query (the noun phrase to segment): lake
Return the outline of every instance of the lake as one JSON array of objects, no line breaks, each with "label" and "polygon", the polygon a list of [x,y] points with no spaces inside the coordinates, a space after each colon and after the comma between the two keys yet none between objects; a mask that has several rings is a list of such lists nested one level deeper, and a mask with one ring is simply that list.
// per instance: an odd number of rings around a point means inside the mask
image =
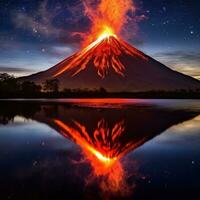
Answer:
[{"label": "lake", "polygon": [[132,199],[136,200],[147,199],[199,199],[200,195],[200,100],[160,100],[128,99],[69,99],[33,100],[17,99],[15,100],[0,100],[0,199],[40,200],[63,199]]}]

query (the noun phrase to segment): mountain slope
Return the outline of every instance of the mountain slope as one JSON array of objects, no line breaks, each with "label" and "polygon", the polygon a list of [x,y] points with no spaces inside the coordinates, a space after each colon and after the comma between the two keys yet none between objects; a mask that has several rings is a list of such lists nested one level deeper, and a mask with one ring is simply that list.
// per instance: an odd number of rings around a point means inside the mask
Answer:
[{"label": "mountain slope", "polygon": [[87,47],[49,69],[45,71],[25,77],[21,78],[21,80],[27,80],[42,84],[46,79],[57,78],[60,82],[61,88],[71,88],[73,89],[78,88],[83,89],[87,88],[91,89],[96,88],[103,87],[109,91],[138,91],[161,90],[191,89],[196,89],[200,88],[200,81],[188,76],[172,70],[150,57],[141,52],[115,36],[108,36],[110,37],[101,38],[91,44]]}]

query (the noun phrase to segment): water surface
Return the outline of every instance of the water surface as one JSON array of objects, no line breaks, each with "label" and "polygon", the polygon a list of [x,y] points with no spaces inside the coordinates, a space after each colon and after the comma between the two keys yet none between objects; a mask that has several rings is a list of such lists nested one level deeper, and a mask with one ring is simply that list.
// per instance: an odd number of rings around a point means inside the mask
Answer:
[{"label": "water surface", "polygon": [[152,199],[198,199],[200,187],[200,100],[159,100],[127,99],[91,99],[27,100],[21,99],[19,100],[0,100],[0,107],[0,199],[35,199],[39,200],[54,199]]}]

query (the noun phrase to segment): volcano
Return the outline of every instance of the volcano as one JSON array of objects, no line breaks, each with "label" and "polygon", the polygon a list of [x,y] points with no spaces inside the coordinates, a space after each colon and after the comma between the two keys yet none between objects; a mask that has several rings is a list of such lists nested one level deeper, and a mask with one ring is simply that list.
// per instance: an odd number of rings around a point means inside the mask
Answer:
[{"label": "volcano", "polygon": [[55,78],[59,80],[61,88],[80,89],[97,89],[102,87],[111,92],[116,92],[125,91],[130,92],[143,91],[158,90],[173,91],[179,89],[200,89],[200,81],[188,76],[175,71],[169,68],[138,50],[117,36],[104,33],[98,39],[87,46],[80,51],[67,58],[49,69],[26,77],[22,77],[21,80],[25,81],[33,81],[41,85],[45,80]]}]

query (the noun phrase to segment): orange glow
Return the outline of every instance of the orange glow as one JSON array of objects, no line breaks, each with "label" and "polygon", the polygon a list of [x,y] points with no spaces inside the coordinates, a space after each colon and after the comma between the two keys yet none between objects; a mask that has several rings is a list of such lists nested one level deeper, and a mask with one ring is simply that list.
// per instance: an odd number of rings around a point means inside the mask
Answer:
[{"label": "orange glow", "polygon": [[[65,131],[64,135],[67,136],[66,133],[67,133],[70,138],[71,138],[85,150],[89,151],[91,153],[102,162],[106,163],[104,164],[109,164],[117,160],[117,157],[113,156],[113,154],[105,149],[107,148],[104,149],[105,144],[103,147],[101,142],[100,144],[97,140],[94,145],[93,142],[90,137],[88,133],[86,132],[86,128],[82,125],[79,123],[75,121],[74,124],[79,129],[81,129],[79,131],[63,123],[62,121],[58,120],[54,120],[55,123],[61,128]],[[96,140],[98,134],[98,137],[102,137],[101,139],[105,141],[103,142],[106,143],[107,143],[106,138],[107,131],[103,129],[101,130],[95,130],[94,135]],[[101,122],[99,122],[98,126],[100,126],[100,123],[103,123]],[[114,132],[116,130],[112,130],[113,134]],[[117,134],[118,134],[118,130],[117,132],[114,133]],[[121,129],[119,131],[122,131],[122,127]],[[102,133],[103,133],[103,135],[99,135]]]},{"label": "orange glow", "polygon": [[92,66],[97,70],[97,74],[102,78],[106,78],[105,77],[108,73],[110,69],[113,69],[118,75],[125,76],[124,74],[126,67],[122,61],[130,56],[136,59],[141,59],[148,60],[148,58],[142,53],[115,35],[109,35],[112,33],[106,31],[102,32],[97,40],[92,43],[79,52],[75,54],[58,64],[57,66],[61,66],[54,74],[53,76],[56,77],[60,75],[65,72],[69,72],[74,76]]},{"label": "orange glow", "polygon": [[139,141],[130,141],[124,145],[123,144],[120,140],[120,138],[124,133],[125,135],[125,126],[124,121],[122,121],[115,123],[113,127],[109,128],[107,123],[106,123],[104,119],[100,120],[98,123],[96,128],[93,133],[89,134],[87,131],[85,126],[76,121],[72,121],[72,125],[68,125],[65,123],[59,120],[55,119],[54,122],[61,130],[61,134],[65,137],[69,138],[79,145],[80,146],[85,150],[88,151],[100,161],[106,163],[113,163],[113,162],[118,160],[126,154],[140,145],[146,140],[146,137],[141,138]]},{"label": "orange glow", "polygon": [[109,27],[105,26],[102,33],[101,32],[97,38],[97,40],[102,41],[102,40],[110,37],[110,36],[117,37],[114,33],[112,29]]},{"label": "orange glow", "polygon": [[146,138],[143,138],[137,142],[133,141],[123,144],[120,137],[125,133],[125,126],[124,121],[116,122],[112,127],[108,127],[108,125],[104,119],[100,120],[97,124],[97,126],[91,134],[89,134],[85,126],[76,121],[72,121],[71,123],[67,124],[55,118],[54,123],[60,128],[60,132],[63,136],[68,138],[73,141],[77,144],[82,148],[85,159],[89,162],[93,169],[92,176],[87,180],[88,184],[94,180],[98,179],[100,181],[99,185],[104,193],[120,193],[120,195],[128,195],[130,192],[130,188],[126,181],[126,174],[121,163],[119,159],[129,152],[134,149],[140,145],[144,142]]},{"label": "orange glow", "polygon": [[87,45],[98,39],[105,31],[111,33],[113,33],[109,35],[114,35],[114,34],[119,35],[121,30],[126,23],[128,23],[130,17],[127,16],[128,12],[134,13],[133,12],[135,11],[135,7],[132,0],[100,0],[98,4],[96,6],[95,1],[87,0],[83,0],[83,2],[85,10],[85,15],[90,19],[91,23],[91,28],[89,32],[85,42],[84,41],[84,45]]},{"label": "orange glow", "polygon": [[83,0],[83,4],[85,9],[85,15],[90,19],[91,23],[91,27],[90,31],[86,34],[87,36],[84,41],[84,48],[70,57],[61,62],[56,65],[57,70],[53,72],[53,77],[57,77],[65,72],[69,72],[72,77],[78,74],[82,71],[92,67],[96,69],[97,73],[101,78],[105,78],[109,71],[113,70],[119,75],[123,77],[125,76],[125,71],[127,66],[125,66],[124,61],[126,61],[129,56],[133,57],[147,60],[147,57],[142,53],[126,43],[119,36],[121,31],[123,27],[129,20],[128,14],[133,13],[135,10],[132,0],[118,0],[116,3],[116,0],[105,0],[95,1]]}]

